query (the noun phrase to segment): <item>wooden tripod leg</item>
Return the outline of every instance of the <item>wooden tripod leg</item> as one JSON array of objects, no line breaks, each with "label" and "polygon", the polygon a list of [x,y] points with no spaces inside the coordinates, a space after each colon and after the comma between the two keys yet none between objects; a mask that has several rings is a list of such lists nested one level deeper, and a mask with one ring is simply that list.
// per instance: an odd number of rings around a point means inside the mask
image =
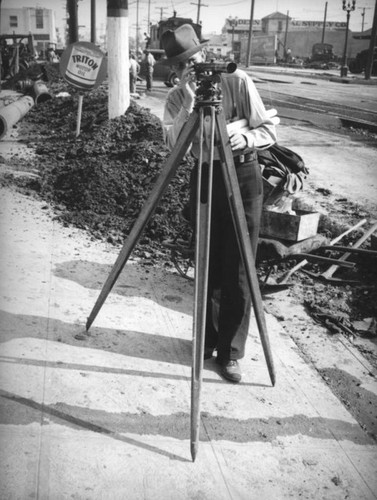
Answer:
[{"label": "wooden tripod leg", "polygon": [[252,300],[256,320],[267,365],[272,385],[275,385],[276,378],[265,319],[261,293],[259,287],[258,279],[255,267],[255,262],[250,240],[242,199],[227,131],[225,119],[222,111],[216,117],[217,130],[220,138],[220,150],[223,176],[237,238],[242,259],[245,268]]},{"label": "wooden tripod leg", "polygon": [[110,273],[90,314],[87,320],[86,329],[88,330],[93,322],[121,272],[144,229],[166,189],[176,172],[184,156],[196,133],[199,120],[198,112],[194,110],[190,116],[188,121],[183,128],[177,143],[165,164],[150,194],[132,228]]},{"label": "wooden tripod leg", "polygon": [[[196,214],[195,274],[193,329],[193,343],[192,350],[193,354],[191,390],[191,452],[192,460],[195,461],[199,443],[200,421],[200,406],[205,336],[209,259],[212,189],[214,132],[215,128],[214,107],[209,107],[200,108],[200,137],[203,138],[202,144],[205,142],[210,145],[210,149],[203,151],[203,147],[200,148],[200,154],[198,168]],[[204,129],[204,119],[211,119],[208,133]]]}]

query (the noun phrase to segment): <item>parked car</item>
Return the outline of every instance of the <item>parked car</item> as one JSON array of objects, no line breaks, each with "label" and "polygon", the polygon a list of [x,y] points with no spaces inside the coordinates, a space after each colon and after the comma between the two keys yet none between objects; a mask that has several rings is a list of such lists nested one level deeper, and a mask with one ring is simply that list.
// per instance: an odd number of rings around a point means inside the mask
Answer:
[{"label": "parked car", "polygon": [[[367,65],[368,59],[369,50],[367,49],[358,53],[355,59],[351,59],[349,62],[349,68],[350,72],[355,74],[359,74],[365,71]],[[375,47],[373,56],[372,73],[371,71],[372,76],[377,76],[377,47]]]},{"label": "parked car", "polygon": [[[179,78],[175,72],[170,66],[166,64],[166,60],[165,51],[161,49],[150,49],[150,51],[156,60],[154,67],[153,79],[164,82],[166,86],[171,87],[175,85],[179,82]],[[146,78],[146,65],[143,59],[140,63],[140,71],[139,76],[142,80]]]},{"label": "parked car", "polygon": [[312,54],[310,58],[305,62],[305,67],[315,69],[332,69],[338,66],[338,58],[333,52],[333,47],[331,44],[323,43],[317,43],[312,46]]}]

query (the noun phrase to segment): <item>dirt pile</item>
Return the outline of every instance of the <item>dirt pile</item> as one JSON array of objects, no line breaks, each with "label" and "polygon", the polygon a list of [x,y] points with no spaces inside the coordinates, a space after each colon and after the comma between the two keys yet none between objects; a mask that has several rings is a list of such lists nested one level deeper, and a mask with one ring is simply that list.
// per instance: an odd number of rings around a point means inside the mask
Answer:
[{"label": "dirt pile", "polygon": [[[40,173],[37,178],[22,181],[24,188],[31,188],[56,208],[58,220],[88,230],[94,237],[104,239],[112,243],[123,243],[160,173],[169,152],[164,145],[162,128],[159,120],[147,110],[132,102],[126,114],[110,121],[107,116],[108,98],[107,88],[103,87],[84,96],[80,134],[76,137],[78,105],[78,94],[70,90],[68,95],[62,83],[57,83],[53,92],[57,96],[27,113],[23,126],[27,128],[27,142],[37,153],[32,167]],[[181,227],[180,214],[187,200],[188,192],[187,186],[191,164],[188,159],[182,162],[175,177],[168,187],[151,220],[143,233],[138,249],[156,255],[163,251],[162,242],[175,236],[177,229]]]}]

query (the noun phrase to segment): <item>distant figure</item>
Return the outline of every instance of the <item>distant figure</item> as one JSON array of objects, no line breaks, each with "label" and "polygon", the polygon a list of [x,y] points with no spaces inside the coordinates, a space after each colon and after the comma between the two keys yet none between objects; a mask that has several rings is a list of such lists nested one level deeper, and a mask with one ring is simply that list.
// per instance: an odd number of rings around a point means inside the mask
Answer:
[{"label": "distant figure", "polygon": [[290,48],[288,47],[286,51],[286,62],[288,62],[288,63],[292,61],[292,52]]},{"label": "distant figure", "polygon": [[151,39],[150,35],[149,35],[145,32],[144,31],[144,35],[146,43],[146,49],[148,49],[150,45]]},{"label": "distant figure", "polygon": [[53,48],[49,48],[47,51],[47,61],[52,63],[53,62],[55,61],[56,57],[56,56],[55,52]]},{"label": "distant figure", "polygon": [[136,61],[135,56],[134,54],[130,54],[129,63],[129,81],[130,93],[136,93],[136,88],[137,78],[140,71],[140,66],[138,62]]},{"label": "distant figure", "polygon": [[152,90],[153,80],[153,75],[155,62],[156,62],[154,57],[150,52],[148,49],[144,50],[145,58],[144,56],[144,61],[146,68],[146,83],[147,91],[151,91]]}]

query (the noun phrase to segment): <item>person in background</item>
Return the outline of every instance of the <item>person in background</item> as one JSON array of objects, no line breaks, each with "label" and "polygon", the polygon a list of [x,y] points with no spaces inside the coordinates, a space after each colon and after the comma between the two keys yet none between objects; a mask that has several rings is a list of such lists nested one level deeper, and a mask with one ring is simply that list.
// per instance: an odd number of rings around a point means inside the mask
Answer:
[{"label": "person in background", "polygon": [[51,46],[47,51],[47,61],[51,63],[55,61],[56,55],[54,50]]},{"label": "person in background", "polygon": [[[217,362],[222,376],[233,383],[240,382],[242,376],[239,361],[245,354],[245,347],[248,334],[251,309],[251,298],[246,274],[239,250],[222,174],[220,161],[215,159],[213,171],[213,181],[208,292],[206,303],[205,359],[209,359],[217,349]],[[237,69],[233,74],[221,73],[222,107],[227,123],[232,122],[233,132],[228,131],[253,251],[256,255],[263,200],[263,184],[261,171],[257,159],[257,150],[267,148],[276,142],[276,132],[274,123],[269,117],[253,81],[245,72]],[[176,71],[180,80],[179,84],[168,92],[164,110],[163,122],[165,141],[169,148],[173,150],[182,129],[194,108],[195,101],[196,79],[193,64],[205,61],[205,40],[200,41],[191,25],[187,24],[181,26],[174,31],[166,31],[162,36],[162,45],[167,57],[167,61]],[[196,169],[192,171],[191,192],[191,214],[196,204]],[[190,153],[197,160],[199,156],[201,138],[196,135],[191,145]],[[248,127],[240,129],[235,126],[237,121],[246,119]],[[213,305],[219,303],[217,320],[214,321]]]},{"label": "person in background", "polygon": [[136,60],[134,54],[130,54],[129,59],[129,81],[130,93],[136,93],[136,88],[137,78],[140,71],[140,66],[138,62]]},{"label": "person in background", "polygon": [[146,67],[146,83],[147,91],[151,91],[152,90],[153,82],[153,75],[154,71],[155,59],[154,57],[149,50],[145,49],[144,52],[145,55],[144,60]]},{"label": "person in background", "polygon": [[148,49],[151,41],[151,39],[150,35],[147,34],[149,33],[144,32],[145,44],[146,42],[145,48]]}]

